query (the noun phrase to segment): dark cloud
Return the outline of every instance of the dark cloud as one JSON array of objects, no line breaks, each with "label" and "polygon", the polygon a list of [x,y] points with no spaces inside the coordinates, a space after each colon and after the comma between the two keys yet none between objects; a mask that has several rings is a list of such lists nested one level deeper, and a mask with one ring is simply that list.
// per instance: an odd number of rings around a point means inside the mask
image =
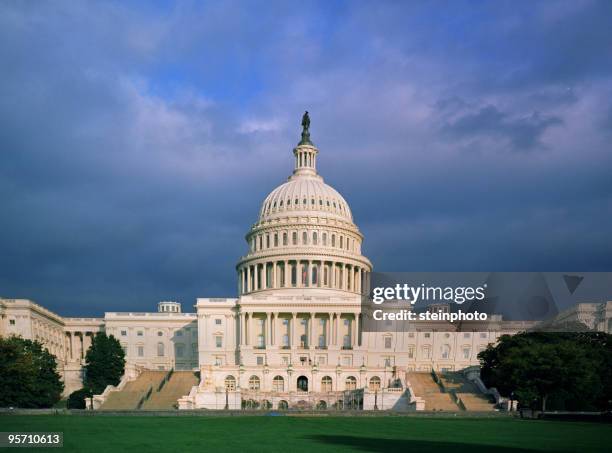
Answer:
[{"label": "dark cloud", "polygon": [[289,174],[302,110],[312,111],[312,138],[320,148],[319,171],[346,197],[366,238],[364,249],[379,270],[611,270],[612,188],[609,181],[612,68],[609,2],[536,2],[535,6],[506,3],[380,3],[374,10],[369,3],[309,3],[297,8],[285,3],[136,4],[87,2],[70,4],[3,2],[0,13],[0,296],[32,298],[65,315],[99,315],[105,310],[151,310],[160,299],[177,299],[189,306],[198,296],[235,296],[234,264],[245,251],[244,234],[256,219],[262,199]]}]

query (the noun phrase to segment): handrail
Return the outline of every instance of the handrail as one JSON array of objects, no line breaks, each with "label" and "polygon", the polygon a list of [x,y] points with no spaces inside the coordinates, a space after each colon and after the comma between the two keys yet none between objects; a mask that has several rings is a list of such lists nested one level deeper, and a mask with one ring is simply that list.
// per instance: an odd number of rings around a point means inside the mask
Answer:
[{"label": "handrail", "polygon": [[160,383],[156,391],[159,392],[160,392],[167,382],[169,381],[173,374],[174,370],[172,367],[167,374],[164,377]]}]

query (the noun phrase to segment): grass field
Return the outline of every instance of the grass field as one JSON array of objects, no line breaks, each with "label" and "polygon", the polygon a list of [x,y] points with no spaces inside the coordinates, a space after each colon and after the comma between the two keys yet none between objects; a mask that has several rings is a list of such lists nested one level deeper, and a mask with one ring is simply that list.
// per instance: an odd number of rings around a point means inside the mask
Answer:
[{"label": "grass field", "polygon": [[446,452],[469,451],[474,453],[487,452],[538,451],[612,451],[612,425],[600,423],[543,421],[502,418],[483,419],[473,418],[367,417],[248,417],[185,417],[89,416],[0,416],[0,431],[64,431],[64,451],[111,452],[143,452],[171,451],[182,452],[257,451],[294,453],[301,452],[350,451],[386,452],[401,451],[421,452],[426,451]]}]

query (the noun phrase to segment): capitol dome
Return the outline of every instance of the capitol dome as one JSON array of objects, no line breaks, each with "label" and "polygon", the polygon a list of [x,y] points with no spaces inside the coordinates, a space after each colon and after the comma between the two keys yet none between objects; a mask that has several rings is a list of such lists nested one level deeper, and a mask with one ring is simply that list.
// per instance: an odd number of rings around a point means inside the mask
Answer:
[{"label": "capitol dome", "polygon": [[302,121],[302,139],[294,149],[295,163],[293,172],[286,182],[274,189],[263,201],[258,220],[246,235],[249,251],[237,264],[240,295],[262,291],[274,291],[311,288],[357,293],[361,291],[363,279],[366,273],[371,271],[371,263],[361,253],[362,234],[354,223],[350,208],[345,199],[318,174],[316,164],[319,151],[310,139],[310,120],[306,112]]}]

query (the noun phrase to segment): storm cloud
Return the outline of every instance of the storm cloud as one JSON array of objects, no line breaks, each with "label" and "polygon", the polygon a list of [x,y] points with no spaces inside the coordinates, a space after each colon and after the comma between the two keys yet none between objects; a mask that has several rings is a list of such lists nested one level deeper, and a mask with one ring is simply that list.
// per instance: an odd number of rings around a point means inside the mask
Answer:
[{"label": "storm cloud", "polygon": [[100,315],[105,311],[151,311],[160,299],[178,300],[188,307],[199,297],[236,296],[235,262],[247,251],[244,237],[267,193],[289,176],[302,111],[310,110],[312,139],[320,149],[319,172],[345,196],[365,237],[364,250],[378,271],[612,271],[612,151],[610,146],[612,109],[612,4],[602,1],[464,3],[460,2],[307,2],[130,3],[120,2],[6,2],[0,6],[0,296],[30,298],[64,315]]}]

